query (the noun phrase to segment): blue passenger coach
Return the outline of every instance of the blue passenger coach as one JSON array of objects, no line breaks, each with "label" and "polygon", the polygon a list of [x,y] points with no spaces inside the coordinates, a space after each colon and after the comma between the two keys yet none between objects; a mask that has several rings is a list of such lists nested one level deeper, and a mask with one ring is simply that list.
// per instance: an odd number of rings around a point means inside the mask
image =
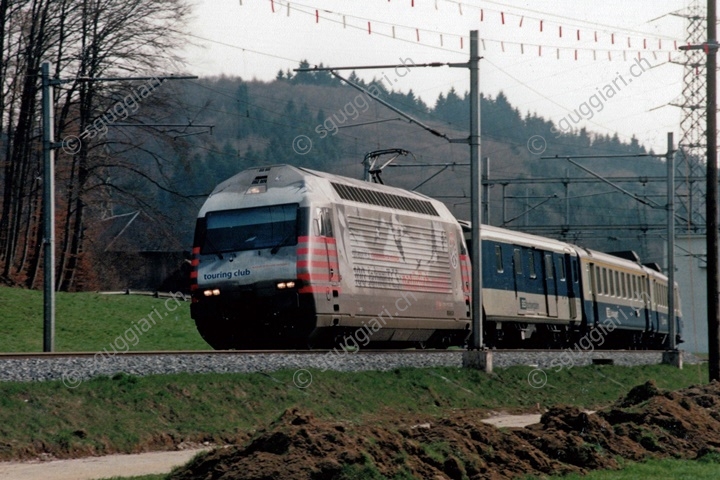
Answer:
[{"label": "blue passenger coach", "polygon": [[[621,256],[603,253],[579,247],[565,242],[495,227],[482,225],[483,304],[485,323],[485,341],[488,346],[557,348],[571,346],[590,334],[596,348],[660,348],[667,345],[669,332],[667,299],[668,293],[667,278],[656,269],[642,265],[633,252],[626,252]],[[676,292],[675,310],[677,326],[677,341],[681,342],[682,322],[679,296]],[[471,230],[468,222],[461,222],[468,242]]]}]

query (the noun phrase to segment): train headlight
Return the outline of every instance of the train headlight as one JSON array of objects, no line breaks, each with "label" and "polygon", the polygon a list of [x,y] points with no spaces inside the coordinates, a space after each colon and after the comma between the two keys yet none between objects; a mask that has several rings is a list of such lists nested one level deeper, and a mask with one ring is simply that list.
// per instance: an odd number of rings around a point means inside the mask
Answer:
[{"label": "train headlight", "polygon": [[207,297],[212,296],[212,290],[206,290],[202,293]]},{"label": "train headlight", "polygon": [[294,288],[295,286],[295,282],[293,281],[290,281],[286,282],[287,289],[288,288]]},{"label": "train headlight", "polygon": [[279,289],[283,289],[287,288],[287,284],[284,282],[280,282],[276,284],[276,287]]},{"label": "train headlight", "polygon": [[218,289],[213,289],[212,292],[212,294],[216,296],[220,295],[220,290]]}]

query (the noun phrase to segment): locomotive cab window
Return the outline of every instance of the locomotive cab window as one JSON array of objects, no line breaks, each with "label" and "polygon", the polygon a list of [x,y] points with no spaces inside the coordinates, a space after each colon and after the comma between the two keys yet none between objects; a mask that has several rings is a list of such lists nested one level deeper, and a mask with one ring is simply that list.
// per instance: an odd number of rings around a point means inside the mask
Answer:
[{"label": "locomotive cab window", "polygon": [[297,245],[297,231],[298,204],[286,204],[233,210],[209,212],[206,216],[206,229],[204,237],[201,241],[201,254],[210,254],[268,248]]},{"label": "locomotive cab window", "polygon": [[316,236],[333,237],[332,217],[330,208],[323,207],[316,209],[316,216],[314,220],[314,232]]}]

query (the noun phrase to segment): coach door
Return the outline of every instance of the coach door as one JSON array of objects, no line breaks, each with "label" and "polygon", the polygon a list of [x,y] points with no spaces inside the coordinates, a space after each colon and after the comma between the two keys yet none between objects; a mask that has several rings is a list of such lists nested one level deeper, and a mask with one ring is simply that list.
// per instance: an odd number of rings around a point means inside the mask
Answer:
[{"label": "coach door", "polygon": [[570,318],[573,319],[577,318],[578,309],[577,307],[579,288],[578,261],[576,257],[566,253],[565,256],[566,263],[568,270],[566,277],[567,277],[567,282],[569,305],[569,310]]},{"label": "coach door", "polygon": [[556,280],[556,276],[554,272],[554,265],[552,253],[548,252],[544,252],[543,258],[544,258],[543,264],[545,283],[546,300],[548,317],[558,317],[558,300]]}]

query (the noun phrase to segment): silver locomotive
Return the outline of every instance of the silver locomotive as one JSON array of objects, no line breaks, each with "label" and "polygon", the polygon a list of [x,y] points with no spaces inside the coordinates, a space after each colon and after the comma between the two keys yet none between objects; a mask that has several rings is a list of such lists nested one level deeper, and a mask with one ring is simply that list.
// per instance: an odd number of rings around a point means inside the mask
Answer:
[{"label": "silver locomotive", "polygon": [[351,341],[358,347],[414,344],[433,347],[463,344],[470,332],[470,264],[459,223],[441,202],[413,192],[286,165],[279,165],[245,170],[217,186],[199,212],[193,249],[192,294],[191,313],[203,338],[216,349],[241,349],[347,345]]}]

